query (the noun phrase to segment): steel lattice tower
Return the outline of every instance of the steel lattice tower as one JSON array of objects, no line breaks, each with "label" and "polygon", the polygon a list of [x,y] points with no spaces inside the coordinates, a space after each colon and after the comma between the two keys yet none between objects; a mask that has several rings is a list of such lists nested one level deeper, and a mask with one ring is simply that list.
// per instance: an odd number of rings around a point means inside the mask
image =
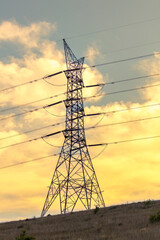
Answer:
[{"label": "steel lattice tower", "polygon": [[63,40],[67,69],[65,73],[67,80],[67,97],[65,102],[66,112],[66,124],[64,134],[64,141],[59,157],[53,176],[46,199],[44,205],[41,216],[44,216],[55,200],[59,195],[61,213],[65,213],[73,211],[78,201],[80,201],[86,209],[90,209],[96,206],[101,207],[105,206],[103,198],[93,166],[89,153],[86,142],[84,126],[84,110],[82,92],[83,86],[82,71],[84,59],[85,58],[77,59],[68,45],[65,40]]}]

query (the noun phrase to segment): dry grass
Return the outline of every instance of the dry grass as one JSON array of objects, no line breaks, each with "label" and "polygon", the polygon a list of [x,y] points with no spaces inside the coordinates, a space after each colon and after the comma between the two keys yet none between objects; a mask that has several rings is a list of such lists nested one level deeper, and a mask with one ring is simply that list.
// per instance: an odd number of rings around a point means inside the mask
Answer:
[{"label": "dry grass", "polygon": [[146,201],[148,202],[135,203],[123,205],[108,207],[101,209],[95,214],[94,210],[85,211],[72,213],[64,215],[50,216],[42,218],[34,219],[5,223],[0,223],[0,240],[13,240],[25,229],[29,235],[36,237],[36,240],[103,240],[160,240],[160,222],[154,223],[150,223],[149,219],[151,214],[153,214],[160,210],[160,201]]}]

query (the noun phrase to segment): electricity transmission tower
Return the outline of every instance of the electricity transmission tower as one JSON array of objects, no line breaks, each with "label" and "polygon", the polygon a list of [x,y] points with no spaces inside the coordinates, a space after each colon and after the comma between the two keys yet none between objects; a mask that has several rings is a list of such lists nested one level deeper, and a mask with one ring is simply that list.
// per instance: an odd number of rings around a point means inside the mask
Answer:
[{"label": "electricity transmission tower", "polygon": [[64,141],[59,157],[48,192],[41,215],[44,216],[53,203],[57,197],[59,197],[60,203],[60,209],[62,213],[72,212],[78,202],[81,202],[85,209],[90,209],[94,206],[104,207],[105,205],[103,198],[93,166],[89,153],[86,142],[84,126],[84,110],[82,92],[83,86],[82,71],[84,59],[85,58],[77,59],[68,45],[65,40],[63,40],[67,70],[65,73],[67,80],[67,97],[65,101],[66,113],[66,122],[64,134]]}]

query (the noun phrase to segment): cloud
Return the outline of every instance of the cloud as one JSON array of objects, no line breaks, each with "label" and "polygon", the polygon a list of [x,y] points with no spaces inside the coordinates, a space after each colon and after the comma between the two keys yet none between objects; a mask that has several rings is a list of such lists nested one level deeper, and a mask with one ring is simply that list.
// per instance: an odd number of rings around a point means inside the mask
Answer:
[{"label": "cloud", "polygon": [[[93,161],[102,190],[104,190],[104,198],[108,205],[142,200],[147,199],[158,199],[158,188],[156,184],[159,180],[160,163],[159,162],[159,152],[160,138],[145,140],[125,143],[123,144],[114,144],[108,145],[106,149],[98,158]],[[115,110],[137,108],[133,110],[116,112],[112,114],[108,114],[102,118],[100,124],[105,124],[122,123],[117,125],[112,125],[87,131],[87,143],[111,142],[124,141],[128,139],[133,139],[146,137],[160,135],[159,118],[130,123],[123,123],[127,121],[152,117],[160,116],[160,105],[147,107],[148,105],[159,104],[160,100],[160,88],[158,85],[157,87],[147,88],[138,92],[143,100],[143,103],[129,102],[112,103],[102,107],[91,106],[90,108],[86,108],[87,113],[90,112],[104,112],[117,111]],[[155,58],[156,59],[142,61],[137,64],[137,69],[146,74],[151,74],[158,73],[160,65],[159,59]],[[104,149],[99,147],[90,149],[91,156],[95,156]],[[146,85],[154,84],[158,84],[157,77],[153,77],[146,81]],[[89,126],[91,122],[96,124],[100,119],[100,117],[93,120],[89,119],[85,121]]]},{"label": "cloud", "polygon": [[[122,203],[129,201],[136,201],[151,198],[158,198],[158,188],[157,184],[159,177],[160,166],[159,161],[159,150],[160,140],[157,138],[148,140],[119,144],[114,144],[108,145],[103,153],[93,160],[94,167],[105,199],[106,205]],[[11,57],[7,63],[0,61],[0,89],[39,78],[66,68],[65,64],[63,51],[58,48],[56,43],[45,39],[53,28],[49,23],[35,23],[28,26],[21,26],[15,22],[8,22],[0,25],[0,30],[3,34],[0,38],[1,41],[16,41],[31,49],[20,58]],[[41,212],[48,189],[58,158],[58,156],[2,170],[0,180],[2,201],[0,212],[7,215],[4,219],[11,219],[10,216],[14,215],[15,219],[21,216],[31,217]],[[103,125],[123,122],[160,115],[160,106],[146,107],[145,106],[160,102],[159,86],[139,91],[139,93],[144,102],[114,102],[98,106],[98,100],[96,105],[90,103],[91,106],[85,108],[85,113],[90,113],[115,111],[102,117],[85,117],[85,127]],[[96,128],[86,131],[87,144],[96,143],[121,141],[129,139],[160,135],[159,118],[152,120],[148,120],[130,123],[126,123]],[[48,79],[51,84],[47,83],[43,80],[4,92],[0,97],[1,104],[0,110],[52,96],[61,93],[66,92],[66,86],[53,86],[66,84],[66,79],[64,74]],[[64,120],[65,108],[63,103],[47,109],[51,114],[47,113],[44,109],[15,118],[10,118],[5,121],[1,121],[0,130],[0,138],[14,135],[30,130],[59,122]],[[45,156],[59,152],[60,148],[55,148],[47,144],[43,140],[40,140],[0,150],[1,166],[4,166]],[[8,145],[38,137],[64,128],[65,123],[56,127],[52,127],[0,141],[2,146]],[[65,95],[60,96],[36,103],[32,103],[22,108],[11,110],[7,112],[1,112],[1,118],[12,114],[30,110],[39,107],[61,100],[65,99]],[[147,60],[139,62],[137,66],[137,70],[149,74],[157,73],[160,66],[159,58],[152,60]],[[89,85],[104,82],[104,77],[97,69],[86,69],[83,74],[84,84]],[[50,144],[57,145],[62,145],[64,140],[62,133],[53,138],[46,139]],[[94,88],[83,89],[86,97],[97,94],[100,89]],[[95,148],[89,148],[90,153],[93,158],[104,149],[96,146]],[[154,84],[158,82],[158,78],[153,78],[149,80]],[[54,208],[57,212],[60,204],[55,204]],[[38,49],[37,53],[31,51],[34,46]],[[14,32],[9,33],[11,26],[13,26]],[[6,25],[6,36],[2,31]],[[128,111],[122,111],[116,112],[116,110],[128,109]],[[29,43],[27,39],[32,40],[33,37],[33,42]],[[61,117],[55,117],[54,115],[63,116]],[[109,81],[109,75],[106,80]],[[9,34],[7,38],[7,31]]]},{"label": "cloud", "polygon": [[96,58],[97,57],[101,56],[101,54],[97,47],[96,46],[92,47],[90,47],[92,46],[88,47],[86,54],[86,57],[88,61],[92,64],[94,63],[94,61]]},{"label": "cloud", "polygon": [[28,48],[37,48],[38,46],[38,44],[42,36],[46,36],[51,30],[55,30],[56,29],[56,25],[55,24],[51,24],[47,22],[43,22],[33,23],[28,26],[24,26],[19,24],[14,20],[15,21],[5,21],[0,24],[0,42],[4,42],[8,41],[11,42],[20,43],[27,47]]},{"label": "cloud", "polygon": [[[140,62],[137,67],[141,71],[146,73],[144,74],[155,75],[154,77],[149,78],[149,80],[145,82],[149,85],[152,84],[157,85],[155,84],[159,84],[160,76],[160,61],[159,54],[158,56],[155,52],[155,57],[151,59],[146,59]],[[152,87],[154,88],[149,88],[144,92],[142,92],[142,98],[146,100],[147,101],[159,101],[160,87]]]},{"label": "cloud", "polygon": [[[104,83],[104,78],[100,72],[98,70],[94,69],[89,69],[89,68],[85,70],[83,76],[84,86],[94,85],[95,84]],[[103,93],[103,87],[101,86],[99,87],[94,87],[84,88],[83,92],[83,96],[86,97],[86,101],[90,102],[94,102],[98,101],[102,98],[101,94]],[[97,95],[100,97],[93,98],[89,98],[89,97]],[[107,75],[106,78],[107,80]]]}]

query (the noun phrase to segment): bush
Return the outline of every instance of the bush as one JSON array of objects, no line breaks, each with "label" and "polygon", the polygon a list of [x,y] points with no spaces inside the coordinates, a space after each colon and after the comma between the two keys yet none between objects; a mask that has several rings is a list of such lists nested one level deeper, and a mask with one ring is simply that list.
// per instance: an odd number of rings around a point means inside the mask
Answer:
[{"label": "bush", "polygon": [[149,200],[144,201],[142,206],[140,207],[143,209],[151,208],[153,206],[154,202],[153,201],[149,199]]},{"label": "bush", "polygon": [[152,223],[159,222],[160,220],[160,212],[159,210],[156,214],[150,215],[150,222]]},{"label": "bush", "polygon": [[15,240],[35,240],[35,237],[29,236],[26,235],[26,231],[25,230],[23,231],[22,232],[18,238],[16,236]]},{"label": "bush", "polygon": [[147,206],[151,206],[153,202],[153,201],[149,199],[149,200],[144,201],[144,205]]},{"label": "bush", "polygon": [[95,209],[94,208],[94,212],[96,215],[99,210],[99,207],[97,205]]}]

